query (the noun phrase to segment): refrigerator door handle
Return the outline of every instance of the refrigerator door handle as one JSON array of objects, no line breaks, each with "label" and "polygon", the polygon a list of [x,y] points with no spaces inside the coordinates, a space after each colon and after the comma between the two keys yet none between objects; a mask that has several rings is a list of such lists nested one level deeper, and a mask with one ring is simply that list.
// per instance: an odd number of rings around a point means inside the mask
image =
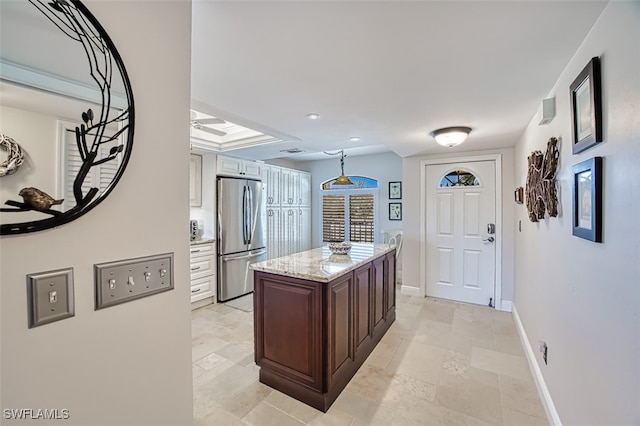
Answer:
[{"label": "refrigerator door handle", "polygon": [[236,256],[226,256],[222,257],[222,261],[225,262],[229,261],[247,259],[255,257],[260,256],[266,253],[266,250],[262,250],[259,252]]},{"label": "refrigerator door handle", "polygon": [[248,193],[249,208],[248,211],[248,218],[249,220],[247,221],[248,227],[248,237],[247,244],[251,244],[251,242],[253,234],[253,220],[252,222],[253,214],[253,191],[251,187],[247,185]]},{"label": "refrigerator door handle", "polygon": [[246,214],[247,210],[247,185],[243,186],[242,205],[242,222],[243,242],[246,246],[247,242],[247,218]]}]

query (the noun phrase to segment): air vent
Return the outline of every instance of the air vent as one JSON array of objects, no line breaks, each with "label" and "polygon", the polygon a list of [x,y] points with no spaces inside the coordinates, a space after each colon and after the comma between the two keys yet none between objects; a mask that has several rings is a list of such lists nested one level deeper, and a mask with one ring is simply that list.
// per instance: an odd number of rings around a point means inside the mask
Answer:
[{"label": "air vent", "polygon": [[288,153],[293,154],[304,152],[302,149],[298,148],[292,148],[290,149],[282,150],[279,152],[284,152]]}]

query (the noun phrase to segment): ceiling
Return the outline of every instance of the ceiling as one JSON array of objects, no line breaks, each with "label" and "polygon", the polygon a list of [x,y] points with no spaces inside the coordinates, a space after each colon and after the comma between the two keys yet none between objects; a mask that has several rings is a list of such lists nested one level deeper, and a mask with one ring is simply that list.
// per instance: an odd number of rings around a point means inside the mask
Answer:
[{"label": "ceiling", "polygon": [[[193,0],[192,100],[203,112],[275,137],[276,142],[229,151],[231,155],[262,160],[284,158],[295,162],[327,158],[322,152],[343,149],[350,155],[392,151],[401,156],[433,154],[454,150],[463,151],[513,146],[602,11],[606,1],[293,1],[279,2],[213,1]],[[428,134],[434,129],[450,126],[468,126],[473,129],[466,142],[455,148],[439,147]],[[282,151],[297,147],[304,152],[291,154]],[[321,114],[318,120],[307,119],[309,113]],[[568,96],[568,90],[559,89],[556,96]],[[356,143],[349,140],[354,136],[361,138]]]}]

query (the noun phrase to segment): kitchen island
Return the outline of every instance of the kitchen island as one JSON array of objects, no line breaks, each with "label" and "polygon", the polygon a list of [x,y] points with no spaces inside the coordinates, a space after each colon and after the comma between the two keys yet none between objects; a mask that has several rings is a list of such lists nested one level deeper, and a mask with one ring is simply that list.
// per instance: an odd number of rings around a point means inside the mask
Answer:
[{"label": "kitchen island", "polygon": [[349,255],[334,255],[325,247],[319,248],[253,264],[255,292],[254,297],[254,329],[255,361],[260,367],[260,381],[325,413],[395,320],[396,256],[395,245],[354,243]]}]

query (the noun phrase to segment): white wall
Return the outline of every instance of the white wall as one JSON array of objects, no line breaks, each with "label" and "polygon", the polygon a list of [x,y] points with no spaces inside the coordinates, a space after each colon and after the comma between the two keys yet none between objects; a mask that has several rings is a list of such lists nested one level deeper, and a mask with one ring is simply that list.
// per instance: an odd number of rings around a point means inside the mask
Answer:
[{"label": "white wall", "polygon": [[[638,211],[640,205],[640,90],[640,2],[610,2],[586,39],[559,78],[549,95],[556,97],[557,116],[549,126],[538,126],[535,117],[516,146],[516,184],[525,184],[528,157],[533,150],[543,149],[551,136],[561,138],[558,180],[561,215],[536,224],[529,223],[524,206],[518,206],[515,217],[522,222],[522,232],[516,234],[515,308],[525,330],[560,420],[565,425],[640,425],[640,268],[640,248],[638,236]],[[593,56],[601,57],[604,130],[604,142],[577,155],[572,155],[569,89],[571,83]],[[604,156],[603,190],[603,243],[595,243],[572,236],[572,165],[595,156]],[[549,354],[548,365],[543,363],[537,349],[539,340],[547,341]]]},{"label": "white wall", "polygon": [[[402,158],[396,154],[390,152],[379,154],[345,157],[345,175],[359,175],[368,177],[378,180],[379,187],[378,202],[378,232],[376,236],[376,242],[380,237],[379,230],[392,228],[401,230],[403,221],[388,221],[388,181],[402,181]],[[312,247],[322,246],[321,185],[325,181],[337,177],[340,173],[340,158],[335,156],[331,159],[306,162],[301,162],[296,169],[309,171],[312,175]],[[408,198],[403,185],[403,200],[392,200],[403,202],[403,207]]]},{"label": "white wall", "polygon": [[[502,292],[502,301],[513,301],[514,229],[514,224],[513,220],[514,208],[513,149],[501,149],[499,150],[475,151],[462,151],[456,150],[446,154],[407,157],[403,161],[403,173],[404,187],[407,192],[404,215],[403,276],[403,288],[413,288],[412,293],[424,293],[425,283],[421,282],[420,271],[420,265],[425,263],[421,253],[420,226],[420,215],[421,161],[442,158],[466,157],[491,154],[500,154],[502,162],[502,198],[503,202],[502,213],[502,229],[497,229],[498,233],[502,232],[502,268],[501,272]],[[468,140],[461,148],[472,148],[472,141]]]},{"label": "white wall", "polygon": [[[85,0],[85,4],[108,31],[123,58],[132,83],[136,109],[136,127],[131,161],[120,182],[105,201],[78,220],[55,229],[25,235],[2,237],[0,261],[1,375],[0,408],[69,409],[70,418],[62,423],[70,425],[184,425],[192,423],[192,399],[188,239],[187,235],[189,166],[190,42],[191,3],[187,1],[157,2],[113,2]],[[94,311],[93,263],[166,252],[175,252],[175,290],[98,311]],[[75,282],[75,317],[28,330],[25,274],[73,266]],[[45,421],[5,420],[3,411],[3,424],[51,424]]]}]

